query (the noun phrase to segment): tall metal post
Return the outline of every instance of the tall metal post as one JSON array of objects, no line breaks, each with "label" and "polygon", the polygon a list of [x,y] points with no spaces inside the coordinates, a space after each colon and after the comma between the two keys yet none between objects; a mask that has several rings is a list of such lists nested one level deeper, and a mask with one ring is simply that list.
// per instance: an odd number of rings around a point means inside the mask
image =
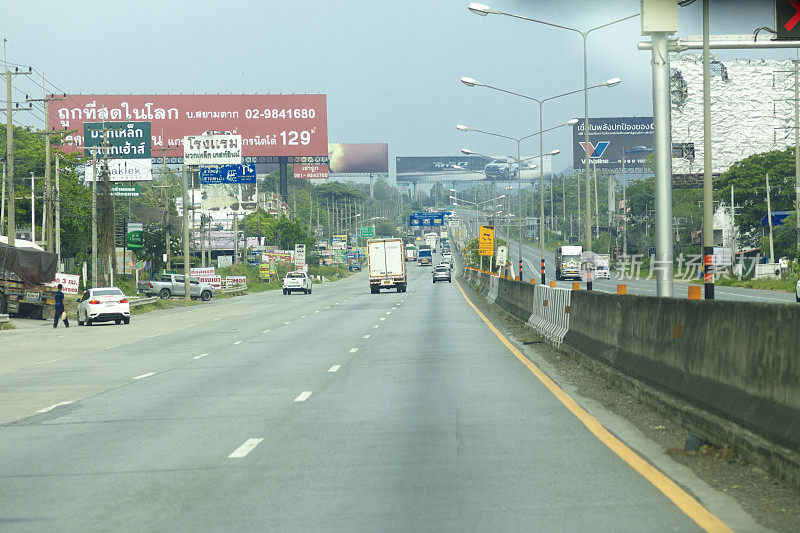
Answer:
[{"label": "tall metal post", "polygon": [[55,157],[55,201],[54,212],[55,217],[54,230],[55,235],[54,240],[54,248],[57,255],[59,266],[61,262],[61,246],[60,207],[60,154],[57,153]]},{"label": "tall metal post", "polygon": [[183,250],[184,268],[185,294],[184,299],[190,302],[190,267],[189,244],[189,232],[188,207],[189,203],[188,198],[188,186],[187,167],[185,163],[182,166],[182,187],[183,209]]},{"label": "tall metal post", "polygon": [[3,231],[3,226],[5,223],[5,210],[6,188],[6,163],[7,162],[3,161],[2,166],[2,184],[0,187],[0,235]]},{"label": "tall metal post", "polygon": [[[539,101],[539,129],[540,151],[539,161],[540,173],[540,192],[539,196],[540,202],[540,218],[539,222],[540,250],[540,276],[542,285],[545,285],[545,260],[544,215],[544,192],[543,169],[543,132],[542,117],[543,111],[542,106],[543,102]],[[585,93],[588,95],[588,87]]]},{"label": "tall metal post", "polygon": [[97,288],[98,264],[97,266],[98,258],[97,211],[97,149],[92,149],[92,164],[93,168],[92,187],[92,204],[91,227],[92,236],[91,267],[92,288]]},{"label": "tall metal post", "polygon": [[672,185],[670,113],[669,88],[669,62],[666,32],[652,32],[652,72],[654,132],[655,185],[656,251],[655,265],[656,270],[657,297],[671,297],[673,293],[673,240],[671,228],[672,222]]},{"label": "tall metal post", "polygon": [[623,225],[623,248],[622,253],[623,257],[627,257],[627,211],[626,188],[627,184],[626,180],[625,165],[625,155],[623,149],[623,162],[622,166],[623,188],[623,213],[622,217]]},{"label": "tall metal post", "polygon": [[8,238],[8,243],[11,247],[15,245],[15,235],[16,231],[15,224],[15,195],[14,172],[13,135],[12,102],[12,92],[11,73],[6,65],[6,86],[7,120],[6,155],[8,177],[8,230],[7,234]]},{"label": "tall metal post", "polygon": [[795,195],[796,235],[798,257],[800,257],[800,85],[798,81],[799,76],[798,71],[800,60],[794,60],[794,107],[795,115],[794,119],[795,125],[795,176],[796,174],[795,185],[796,193]]},{"label": "tall metal post", "polygon": [[703,245],[704,267],[704,299],[714,299],[714,281],[712,268],[713,250],[713,189],[711,139],[710,81],[709,68],[710,63],[709,38],[709,0],[703,0],[703,51],[702,55],[703,77],[703,113],[704,151],[703,160],[704,166],[703,189]]},{"label": "tall metal post", "polygon": [[[585,214],[586,218],[585,223],[585,252],[592,252],[591,205],[591,192],[590,159],[591,151],[589,147],[589,109],[588,86],[587,34],[581,32],[583,44],[584,95],[585,112],[584,123],[585,158]],[[586,287],[588,291],[593,289],[591,268],[587,268],[587,274]]]},{"label": "tall metal post", "polygon": [[[517,141],[518,148],[517,153],[518,175],[518,192],[517,205],[518,227],[518,250],[519,270],[518,268],[520,282],[524,279],[523,276],[522,242],[522,226],[523,220],[521,208],[522,204],[521,187],[521,152],[520,147],[521,139]],[[476,228],[476,236],[477,234],[477,226]]]}]

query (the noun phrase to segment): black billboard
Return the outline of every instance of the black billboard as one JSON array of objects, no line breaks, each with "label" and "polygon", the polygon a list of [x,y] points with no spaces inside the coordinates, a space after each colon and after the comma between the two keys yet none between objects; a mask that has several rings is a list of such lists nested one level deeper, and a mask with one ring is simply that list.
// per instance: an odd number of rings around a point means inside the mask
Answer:
[{"label": "black billboard", "polygon": [[613,117],[609,118],[589,118],[589,146],[585,147],[584,128],[584,120],[580,118],[578,123],[573,126],[573,168],[577,170],[585,168],[587,151],[593,164],[596,168],[621,170],[623,159],[627,168],[642,167],[646,159],[652,152],[654,141],[654,125],[652,117]]}]

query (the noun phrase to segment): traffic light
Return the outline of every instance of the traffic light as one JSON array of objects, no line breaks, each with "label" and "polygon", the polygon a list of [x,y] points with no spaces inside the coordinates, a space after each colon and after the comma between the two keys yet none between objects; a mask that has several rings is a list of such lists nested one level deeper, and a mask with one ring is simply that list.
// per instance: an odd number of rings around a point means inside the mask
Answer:
[{"label": "traffic light", "polygon": [[775,20],[778,40],[800,40],[800,0],[775,0]]}]

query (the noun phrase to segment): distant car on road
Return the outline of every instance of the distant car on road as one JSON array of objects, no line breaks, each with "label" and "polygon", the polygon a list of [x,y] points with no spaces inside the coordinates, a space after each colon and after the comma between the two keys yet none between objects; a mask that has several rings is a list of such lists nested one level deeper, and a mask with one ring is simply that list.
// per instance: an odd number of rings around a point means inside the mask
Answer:
[{"label": "distant car on road", "polygon": [[118,287],[90,288],[78,300],[77,319],[78,325],[90,326],[94,323],[114,321],[118,325],[122,323],[129,324],[130,320],[130,305],[124,293]]},{"label": "distant car on road", "polygon": [[438,264],[434,269],[432,274],[433,278],[433,283],[436,283],[438,281],[443,281],[452,282],[451,275],[451,270],[449,264]]},{"label": "distant car on road", "polygon": [[312,283],[307,273],[300,271],[291,271],[293,272],[288,272],[283,281],[283,294],[287,295],[294,291],[301,292],[305,294],[311,294],[312,290]]},{"label": "distant car on road", "polygon": [[[145,281],[139,282],[137,289],[139,293],[142,293],[149,297],[156,295],[163,299],[167,299],[173,296],[185,296],[185,279],[184,275],[172,274],[162,274],[158,280]],[[215,291],[214,287],[206,283],[201,283],[190,277],[190,297],[193,299],[199,298],[204,301],[208,301],[215,296]]]},{"label": "distant car on road", "polygon": [[362,266],[360,262],[351,262],[349,266],[349,270],[352,271],[360,271],[362,270]]},{"label": "distant car on road", "polygon": [[452,265],[453,261],[452,254],[448,251],[443,251],[442,256],[442,262],[447,264]]}]

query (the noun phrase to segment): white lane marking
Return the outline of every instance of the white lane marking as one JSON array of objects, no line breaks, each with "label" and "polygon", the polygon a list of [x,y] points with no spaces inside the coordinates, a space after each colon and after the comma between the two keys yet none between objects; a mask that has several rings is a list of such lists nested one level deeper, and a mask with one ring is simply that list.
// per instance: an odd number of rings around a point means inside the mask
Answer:
[{"label": "white lane marking", "polygon": [[215,318],[214,321],[220,320],[224,317],[217,317],[219,318]]},{"label": "white lane marking", "polygon": [[381,317],[380,320],[381,321],[385,321],[386,319],[385,317]]},{"label": "white lane marking", "polygon": [[114,345],[104,348],[104,350],[107,350],[115,348],[121,346],[121,344],[118,344]]},{"label": "white lane marking", "polygon": [[290,322],[284,322],[284,325],[286,325],[290,324]]},{"label": "white lane marking", "polygon": [[231,453],[227,458],[232,458],[236,459],[245,457],[256,447],[265,439],[262,438],[251,438],[246,440],[243,444]]},{"label": "white lane marking", "polygon": [[377,329],[379,326],[379,324],[377,324],[373,326],[373,329]]},{"label": "white lane marking", "polygon": [[240,341],[237,341],[232,344],[234,345],[238,345],[242,343],[241,339]]},{"label": "white lane marking", "polygon": [[321,312],[319,310],[315,310],[314,313],[315,314]]},{"label": "white lane marking", "polygon": [[329,309],[330,307],[331,306],[326,306],[325,309]]},{"label": "white lane marking", "polygon": [[304,391],[294,399],[294,402],[303,402],[307,400],[312,394],[312,391]]},{"label": "white lane marking", "polygon": [[161,334],[155,334],[150,336],[149,338],[152,338],[157,337],[163,335],[163,333],[159,333]]},{"label": "white lane marking", "polygon": [[265,330],[261,333],[265,334],[271,331],[270,329],[266,329],[268,330]]},{"label": "white lane marking", "polygon": [[334,305],[339,305],[339,302],[335,302],[337,303],[334,303]]},{"label": "white lane marking", "polygon": [[356,347],[349,349],[349,353],[354,353],[358,351],[358,348]]},{"label": "white lane marking", "polygon": [[392,308],[392,310],[396,310],[398,308],[396,306]]},{"label": "white lane marking", "polygon": [[184,327],[187,328],[188,328],[196,326],[199,323],[194,323],[196,324],[191,324]]},{"label": "white lane marking", "polygon": [[193,357],[193,359],[200,359],[208,355],[208,353],[204,353]]},{"label": "white lane marking", "polygon": [[362,337],[365,339],[366,339],[370,338],[370,334],[367,334]]},{"label": "white lane marking", "polygon": [[388,311],[384,314],[389,315],[391,314],[391,311]]},{"label": "white lane marking", "polygon": [[308,315],[304,315],[299,318],[303,319],[307,317],[307,316]]},{"label": "white lane marking", "polygon": [[50,411],[60,406],[67,405],[73,403],[72,401],[64,401],[36,411],[38,413],[45,413]]},{"label": "white lane marking", "polygon": [[53,360],[49,360],[37,363],[31,366],[37,366],[53,362],[60,360],[61,359],[51,359]]},{"label": "white lane marking", "polygon": [[155,373],[154,372],[151,372],[144,374],[131,378],[134,380],[139,380],[155,375]]},{"label": "white lane marking", "polygon": [[341,365],[333,365],[328,371],[329,373],[333,373],[338,371],[341,367]]}]

